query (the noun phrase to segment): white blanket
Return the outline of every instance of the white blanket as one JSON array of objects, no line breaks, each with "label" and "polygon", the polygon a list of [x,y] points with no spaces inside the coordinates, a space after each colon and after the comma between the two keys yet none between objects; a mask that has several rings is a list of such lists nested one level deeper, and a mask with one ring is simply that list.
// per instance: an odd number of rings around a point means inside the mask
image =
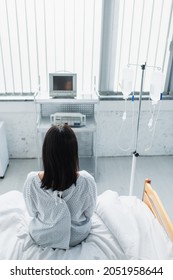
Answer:
[{"label": "white blanket", "polygon": [[45,248],[44,249],[38,246],[33,242],[28,233],[28,224],[30,220],[23,198],[22,193],[15,191],[9,192],[0,196],[0,259],[54,259],[62,260],[67,259],[71,260],[79,259],[83,260],[86,259],[90,260],[95,259],[154,259],[173,259],[173,245],[160,225],[143,202],[135,197],[120,196],[115,192],[108,190],[98,197],[97,207],[92,219],[92,227],[91,232],[85,241],[75,247],[65,250]]}]

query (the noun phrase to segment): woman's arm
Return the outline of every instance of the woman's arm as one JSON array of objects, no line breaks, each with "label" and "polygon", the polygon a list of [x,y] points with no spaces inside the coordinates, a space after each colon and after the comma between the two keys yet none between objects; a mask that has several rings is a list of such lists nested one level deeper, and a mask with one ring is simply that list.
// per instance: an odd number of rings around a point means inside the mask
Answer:
[{"label": "woman's arm", "polygon": [[31,173],[33,172],[29,173],[25,182],[24,181],[23,191],[23,195],[28,212],[30,215],[30,216],[34,217],[35,216],[37,212],[36,203],[34,192],[33,183],[33,173]]},{"label": "woman's arm", "polygon": [[84,215],[89,218],[93,215],[94,212],[96,207],[97,197],[97,188],[96,183],[93,177],[89,174],[90,176],[86,178],[87,184],[87,191],[86,206],[86,210],[84,211]]}]

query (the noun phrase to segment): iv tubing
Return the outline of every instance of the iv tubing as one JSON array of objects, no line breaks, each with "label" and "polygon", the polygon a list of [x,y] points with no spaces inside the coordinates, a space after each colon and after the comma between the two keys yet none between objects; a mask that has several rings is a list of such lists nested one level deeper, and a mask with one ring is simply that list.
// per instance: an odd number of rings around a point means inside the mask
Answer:
[{"label": "iv tubing", "polygon": [[141,109],[141,104],[142,98],[143,86],[144,72],[146,64],[145,62],[145,64],[141,66],[142,70],[141,86],[140,90],[139,103],[138,117],[137,122],[137,133],[136,137],[135,150],[136,152],[137,148],[138,137],[139,129],[139,124]]},{"label": "iv tubing", "polygon": [[[124,124],[124,123],[126,120],[127,119],[123,119],[122,122],[119,132],[117,139],[118,139],[117,141],[117,145],[119,149],[123,151],[127,151],[130,150],[130,149],[132,145],[134,134],[134,103],[132,99],[133,105],[131,106],[133,106],[131,126],[132,128],[132,133],[133,133],[130,141],[129,142],[128,146],[127,148],[123,148],[120,144],[120,135],[121,135]],[[127,104],[126,103],[127,103],[127,99],[125,99],[125,108],[124,114],[126,115],[127,107],[126,109]]]},{"label": "iv tubing", "polygon": [[152,135],[150,145],[144,149],[146,150],[144,151],[149,151],[151,148],[152,147],[154,138],[156,126],[158,119],[160,111],[161,103],[159,100],[160,104],[159,102],[159,107],[157,113],[157,114],[154,125],[151,131],[152,131]]}]

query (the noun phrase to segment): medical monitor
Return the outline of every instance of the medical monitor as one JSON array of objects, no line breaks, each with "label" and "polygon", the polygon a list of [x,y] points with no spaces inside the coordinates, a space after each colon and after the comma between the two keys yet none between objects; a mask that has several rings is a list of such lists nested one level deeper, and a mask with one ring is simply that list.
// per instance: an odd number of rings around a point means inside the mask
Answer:
[{"label": "medical monitor", "polygon": [[49,94],[51,97],[58,98],[73,98],[76,96],[77,92],[77,75],[74,73],[50,73],[49,76]]}]

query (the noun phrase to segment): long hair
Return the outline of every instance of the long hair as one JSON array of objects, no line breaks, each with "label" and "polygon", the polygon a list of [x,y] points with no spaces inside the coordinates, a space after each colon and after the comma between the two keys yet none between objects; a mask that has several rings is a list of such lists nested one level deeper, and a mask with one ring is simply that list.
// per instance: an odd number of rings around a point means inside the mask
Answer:
[{"label": "long hair", "polygon": [[44,173],[42,180],[42,188],[55,190],[62,191],[69,188],[72,184],[76,184],[77,176],[77,171],[79,170],[78,147],[77,139],[75,134],[71,128],[67,125],[61,125],[55,126],[54,124],[47,132],[45,136],[42,149],[42,153]]}]

